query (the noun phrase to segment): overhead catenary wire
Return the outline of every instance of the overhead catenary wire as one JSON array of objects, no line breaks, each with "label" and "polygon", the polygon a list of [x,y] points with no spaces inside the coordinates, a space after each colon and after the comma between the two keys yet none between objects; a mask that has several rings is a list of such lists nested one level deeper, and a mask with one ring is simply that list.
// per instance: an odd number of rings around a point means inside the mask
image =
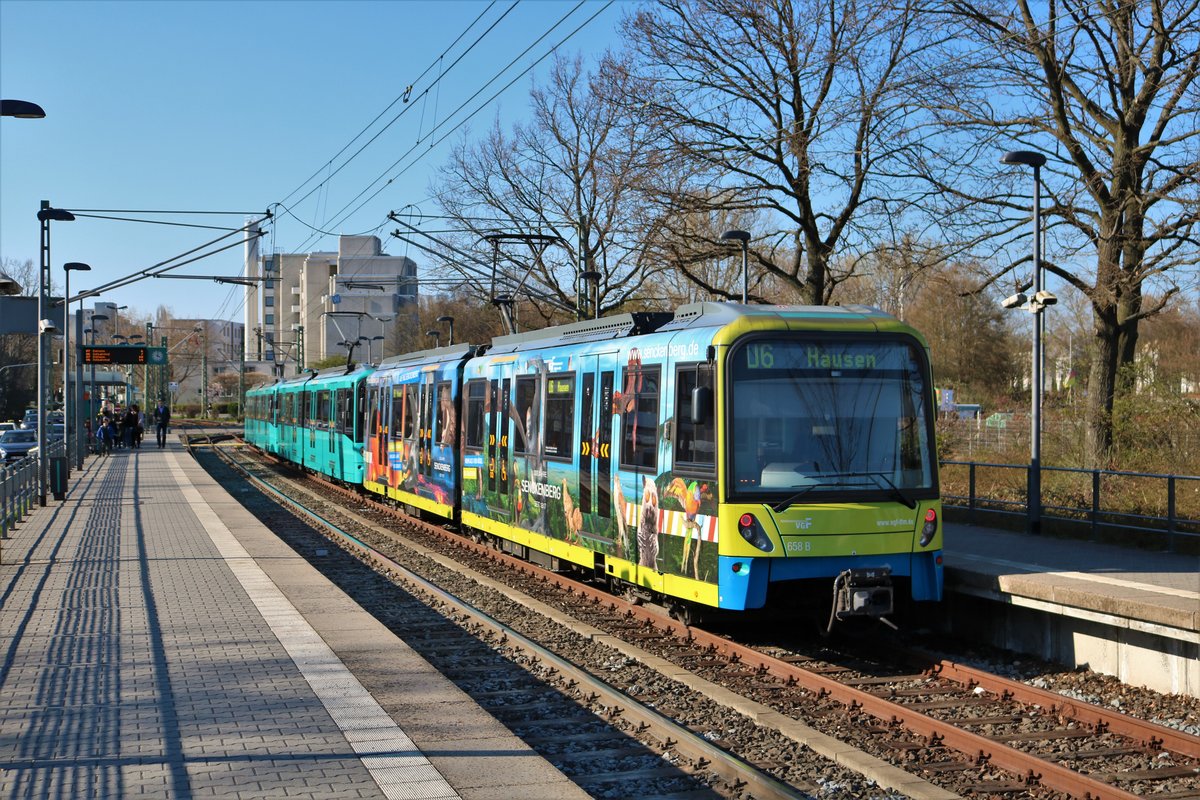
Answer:
[{"label": "overhead catenary wire", "polygon": [[[614,0],[605,3],[596,12],[530,64],[496,92],[451,127],[441,136],[432,142],[397,173],[390,177],[386,176],[428,141],[445,125],[502,76],[585,4],[584,0],[579,2],[493,76],[442,120],[434,125],[426,136],[416,142],[361,191],[343,206],[335,215],[338,219],[335,225],[357,212],[424,158],[431,149],[445,140],[512,86],[604,12],[613,4]],[[300,247],[301,252],[314,237],[310,236]],[[365,195],[364,201],[351,209],[351,205]],[[368,196],[371,188],[382,181],[382,185]]]}]

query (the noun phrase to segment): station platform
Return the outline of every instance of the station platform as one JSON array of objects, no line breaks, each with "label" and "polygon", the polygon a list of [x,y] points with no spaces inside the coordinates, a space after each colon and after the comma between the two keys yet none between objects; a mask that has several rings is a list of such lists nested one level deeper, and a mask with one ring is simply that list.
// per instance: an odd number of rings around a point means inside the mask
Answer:
[{"label": "station platform", "polygon": [[1124,682],[1166,692],[1200,697],[1200,560],[1195,555],[1147,551],[1085,541],[1031,535],[973,525],[946,523],[944,530],[946,609],[951,630],[970,633],[992,644],[1116,676]]},{"label": "station platform", "polygon": [[73,472],[65,501],[34,510],[4,542],[0,564],[0,795],[7,797],[471,798],[575,798],[587,796],[281,542],[210,478],[175,440],[164,450],[147,441],[141,449],[90,458],[82,471]]}]

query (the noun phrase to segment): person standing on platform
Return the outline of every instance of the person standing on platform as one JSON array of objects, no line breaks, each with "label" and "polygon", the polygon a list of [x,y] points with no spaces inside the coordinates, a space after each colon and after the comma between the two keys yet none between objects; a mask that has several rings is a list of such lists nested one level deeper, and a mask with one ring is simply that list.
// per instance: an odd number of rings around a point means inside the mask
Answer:
[{"label": "person standing on platform", "polygon": [[154,413],[156,421],[156,429],[158,448],[165,448],[170,418],[170,410],[163,401],[160,401]]},{"label": "person standing on platform", "polygon": [[122,419],[121,425],[123,442],[125,447],[131,449],[134,447],[137,423],[137,415],[136,410],[132,405],[127,407]]}]

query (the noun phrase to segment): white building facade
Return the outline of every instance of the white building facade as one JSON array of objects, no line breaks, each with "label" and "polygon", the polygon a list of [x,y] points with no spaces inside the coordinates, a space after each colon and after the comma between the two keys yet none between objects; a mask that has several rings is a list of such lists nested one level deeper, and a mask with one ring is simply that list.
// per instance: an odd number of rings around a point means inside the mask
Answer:
[{"label": "white building facade", "polygon": [[409,258],[384,254],[378,236],[339,236],[337,252],[258,255],[256,238],[246,245],[246,275],[254,282],[245,289],[245,342],[247,362],[254,362],[260,371],[290,376],[329,356],[345,354],[352,343],[355,348],[354,361],[379,360],[398,351],[397,327],[415,323],[417,290],[416,264]]}]

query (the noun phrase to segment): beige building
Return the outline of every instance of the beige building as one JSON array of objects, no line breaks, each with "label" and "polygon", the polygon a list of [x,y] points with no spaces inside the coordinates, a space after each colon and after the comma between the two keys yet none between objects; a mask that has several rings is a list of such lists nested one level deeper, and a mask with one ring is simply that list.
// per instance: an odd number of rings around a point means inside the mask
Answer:
[{"label": "beige building", "polygon": [[416,264],[408,258],[384,254],[377,236],[339,236],[337,252],[257,255],[256,239],[247,243],[247,276],[256,281],[245,289],[245,343],[248,362],[265,362],[258,370],[292,375],[326,357],[347,353],[348,341],[356,346],[354,361],[366,361],[369,354],[375,362],[398,351],[397,327],[415,316],[417,291]]}]

